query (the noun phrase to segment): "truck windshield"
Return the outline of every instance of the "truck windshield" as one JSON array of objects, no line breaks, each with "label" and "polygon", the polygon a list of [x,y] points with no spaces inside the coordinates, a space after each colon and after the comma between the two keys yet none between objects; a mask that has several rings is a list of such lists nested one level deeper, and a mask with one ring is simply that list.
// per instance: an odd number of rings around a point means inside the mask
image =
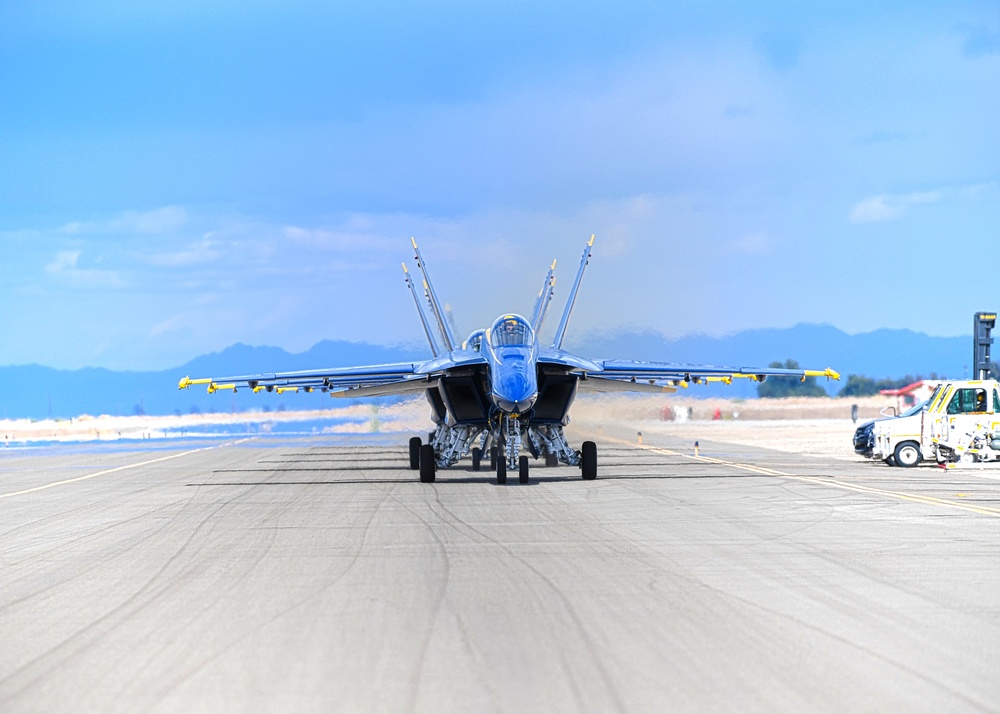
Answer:
[{"label": "truck windshield", "polygon": [[900,417],[905,417],[912,416],[918,414],[922,411],[925,410],[930,401],[930,399],[918,403],[909,409],[900,414]]}]

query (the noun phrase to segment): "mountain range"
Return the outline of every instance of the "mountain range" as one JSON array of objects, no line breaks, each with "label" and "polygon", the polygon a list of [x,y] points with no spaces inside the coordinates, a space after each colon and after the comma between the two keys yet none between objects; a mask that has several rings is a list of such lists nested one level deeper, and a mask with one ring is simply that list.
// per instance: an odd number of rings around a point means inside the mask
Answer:
[{"label": "mountain range", "polygon": [[[330,398],[317,394],[262,394],[221,392],[209,396],[202,386],[179,391],[176,384],[182,376],[205,377],[428,359],[428,351],[408,346],[391,347],[324,339],[305,352],[293,354],[276,347],[258,347],[236,344],[222,351],[201,356],[173,369],[144,372],[119,372],[98,368],[60,370],[38,365],[0,366],[0,378],[5,387],[0,397],[0,418],[68,418],[83,414],[160,414],[257,409],[329,408]],[[934,337],[910,331],[884,329],[852,336],[828,325],[802,324],[793,327],[749,330],[722,337],[693,335],[671,340],[655,333],[621,332],[610,334],[584,334],[564,346],[585,357],[638,359],[709,364],[766,366],[769,362],[795,359],[806,368],[832,367],[843,375],[857,374],[875,378],[898,378],[907,375],[967,377],[973,356],[972,337]],[[684,395],[755,398],[756,383],[740,380],[731,385],[692,386]],[[829,394],[835,394],[844,383],[822,381]]]}]

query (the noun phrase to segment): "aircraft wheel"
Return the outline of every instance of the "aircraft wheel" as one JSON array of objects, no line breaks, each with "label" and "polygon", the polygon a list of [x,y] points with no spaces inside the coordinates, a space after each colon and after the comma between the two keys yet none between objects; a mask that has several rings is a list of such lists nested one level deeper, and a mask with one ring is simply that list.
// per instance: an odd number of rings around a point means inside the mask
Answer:
[{"label": "aircraft wheel", "polygon": [[433,483],[435,480],[435,455],[433,446],[429,444],[420,446],[419,470],[421,483]]},{"label": "aircraft wheel", "polygon": [[529,461],[527,455],[521,455],[519,458],[519,483],[526,484],[529,482]]},{"label": "aircraft wheel", "polygon": [[480,447],[473,447],[471,451],[472,466],[473,471],[479,471],[481,467],[481,463],[482,453]]},{"label": "aircraft wheel", "polygon": [[911,441],[901,443],[897,446],[894,452],[894,457],[896,465],[907,468],[911,468],[917,466],[922,459],[919,445]]},{"label": "aircraft wheel", "polygon": [[498,484],[506,484],[507,477],[506,472],[506,460],[498,458],[496,462],[496,475]]},{"label": "aircraft wheel", "polygon": [[581,460],[582,478],[585,480],[594,480],[597,476],[597,450],[595,442],[591,441],[586,441],[582,443]]},{"label": "aircraft wheel", "polygon": [[410,469],[415,470],[419,469],[420,451],[422,444],[421,437],[415,436],[409,439],[409,463]]},{"label": "aircraft wheel", "polygon": [[555,454],[549,453],[545,453],[545,467],[554,467],[558,466],[559,462],[558,458]]},{"label": "aircraft wheel", "polygon": [[496,446],[492,446],[490,449],[490,466],[491,470],[496,470],[498,458],[497,459],[498,451]]}]

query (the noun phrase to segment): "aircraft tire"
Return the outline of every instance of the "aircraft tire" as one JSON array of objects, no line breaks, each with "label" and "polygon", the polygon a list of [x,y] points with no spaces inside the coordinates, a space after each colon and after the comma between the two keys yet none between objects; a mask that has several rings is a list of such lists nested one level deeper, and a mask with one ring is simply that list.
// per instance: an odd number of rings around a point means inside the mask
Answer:
[{"label": "aircraft tire", "polygon": [[420,447],[419,471],[421,483],[433,483],[435,480],[435,455],[433,445],[427,444]]},{"label": "aircraft tire", "polygon": [[506,468],[506,461],[498,458],[496,464],[496,472],[497,484],[501,485],[506,484],[507,479]]},{"label": "aircraft tire", "polygon": [[473,471],[480,471],[481,467],[481,463],[482,453],[480,447],[473,447],[471,451],[472,466]]},{"label": "aircraft tire", "polygon": [[549,453],[545,453],[545,467],[554,467],[558,466],[559,462],[558,458],[555,454]]},{"label": "aircraft tire", "polygon": [[911,441],[907,441],[899,444],[894,451],[894,458],[896,465],[906,468],[916,467],[922,461],[922,455],[918,443]]},{"label": "aircraft tire", "polygon": [[410,437],[409,444],[409,463],[410,469],[415,470],[419,469],[420,459],[420,451],[422,444],[421,438],[418,436]]},{"label": "aircraft tire", "polygon": [[521,455],[519,458],[519,484],[527,484],[529,481],[529,461],[527,455]]},{"label": "aircraft tire", "polygon": [[597,450],[595,442],[591,441],[586,441],[582,443],[581,458],[582,479],[586,480],[594,480],[597,476]]},{"label": "aircraft tire", "polygon": [[497,470],[498,450],[496,446],[492,446],[490,449],[490,466],[491,470]]}]

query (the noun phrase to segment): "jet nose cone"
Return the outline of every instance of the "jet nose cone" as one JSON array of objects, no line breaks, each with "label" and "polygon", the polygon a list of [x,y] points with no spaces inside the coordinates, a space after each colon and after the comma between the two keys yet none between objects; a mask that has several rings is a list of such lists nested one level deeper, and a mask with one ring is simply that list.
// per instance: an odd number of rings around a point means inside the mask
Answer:
[{"label": "jet nose cone", "polygon": [[500,409],[509,413],[521,413],[532,408],[537,396],[534,384],[521,373],[511,373],[504,375],[494,390],[495,400]]}]

